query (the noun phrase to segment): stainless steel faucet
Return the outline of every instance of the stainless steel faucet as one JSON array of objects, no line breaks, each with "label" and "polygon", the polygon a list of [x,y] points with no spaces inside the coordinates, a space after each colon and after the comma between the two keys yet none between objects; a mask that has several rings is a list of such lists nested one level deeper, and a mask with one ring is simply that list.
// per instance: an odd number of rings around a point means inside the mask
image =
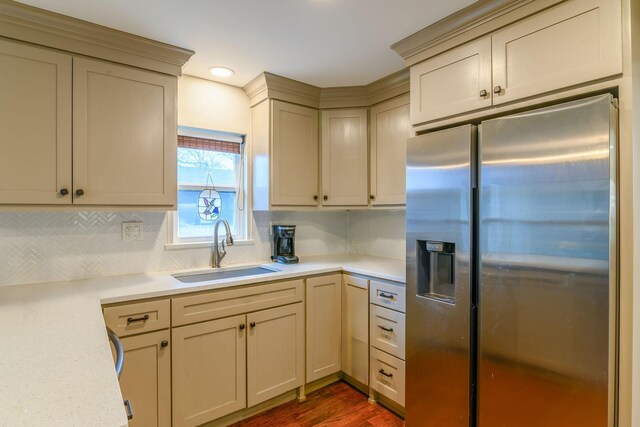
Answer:
[{"label": "stainless steel faucet", "polygon": [[[226,252],[225,247],[228,246],[233,246],[234,243],[229,224],[226,219],[218,219],[214,226],[214,240],[212,245],[211,256],[211,268],[220,268],[220,263],[225,256]],[[221,222],[224,223],[226,231],[226,237],[219,242],[218,235],[218,227]]]}]

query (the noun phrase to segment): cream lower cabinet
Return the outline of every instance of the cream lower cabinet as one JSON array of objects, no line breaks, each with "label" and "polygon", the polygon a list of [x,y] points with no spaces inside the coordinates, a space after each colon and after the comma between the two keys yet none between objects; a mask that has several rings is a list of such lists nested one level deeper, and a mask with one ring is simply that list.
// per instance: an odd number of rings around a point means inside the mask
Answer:
[{"label": "cream lower cabinet", "polygon": [[401,205],[406,205],[406,141],[411,135],[411,128],[409,114],[409,96],[405,95],[373,106],[370,111],[370,198],[372,206]]},{"label": "cream lower cabinet", "polygon": [[367,109],[345,109],[343,110],[324,110],[321,114],[321,153],[322,165],[321,169],[322,197],[322,206],[368,206],[368,126]]},{"label": "cream lower cabinet", "polygon": [[245,314],[172,329],[173,353],[172,373],[173,387],[173,427],[196,426],[231,413],[246,407],[246,333],[247,327]]},{"label": "cream lower cabinet", "polygon": [[171,426],[171,358],[170,333],[168,329],[129,337],[121,338],[125,361],[120,379],[120,387],[124,399],[130,402],[134,418],[128,422],[130,427],[167,427]]},{"label": "cream lower cabinet", "polygon": [[247,400],[248,406],[252,406],[304,385],[304,303],[298,303],[290,305],[251,313],[247,315],[248,328],[247,345]]},{"label": "cream lower cabinet", "polygon": [[306,382],[308,383],[341,371],[341,302],[342,298],[341,291],[341,274],[334,274],[325,276],[315,277],[306,279]]},{"label": "cream lower cabinet", "polygon": [[365,385],[369,385],[369,293],[367,280],[343,274],[342,287],[342,371],[349,376]]}]

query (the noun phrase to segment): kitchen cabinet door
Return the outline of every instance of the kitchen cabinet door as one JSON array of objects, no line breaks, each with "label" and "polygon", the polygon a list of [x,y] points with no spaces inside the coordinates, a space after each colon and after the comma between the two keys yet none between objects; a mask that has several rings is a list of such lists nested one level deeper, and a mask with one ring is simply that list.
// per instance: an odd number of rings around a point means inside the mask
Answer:
[{"label": "kitchen cabinet door", "polygon": [[493,76],[493,83],[498,93],[493,95],[495,105],[618,74],[622,72],[621,2],[617,0],[572,0],[556,6],[497,32],[492,36]]},{"label": "kitchen cabinet door", "polygon": [[169,330],[161,331],[123,338],[121,340],[124,351],[124,362],[120,382],[123,398],[130,401],[134,418],[128,422],[130,427],[171,426],[171,362],[170,335]]},{"label": "kitchen cabinet door", "polygon": [[316,109],[290,104],[279,101],[272,101],[272,183],[272,193],[271,204],[282,206],[317,206],[318,184],[318,113]]},{"label": "kitchen cabinet door", "polygon": [[179,327],[172,329],[173,354],[172,369],[173,393],[172,403],[174,427],[196,426],[218,418],[246,407],[246,341],[245,337],[246,325],[245,316],[241,315],[202,323]]},{"label": "kitchen cabinet door", "polygon": [[328,276],[315,277],[306,279],[306,381],[308,383],[341,371],[341,274],[333,274]]},{"label": "kitchen cabinet door", "polygon": [[177,139],[176,124],[175,95],[177,82],[175,77],[94,60],[73,58],[73,168],[74,204],[89,205],[153,205],[171,207],[175,205],[177,196],[176,165]]},{"label": "kitchen cabinet door", "polygon": [[251,313],[247,315],[248,328],[247,345],[247,394],[248,406],[252,406],[304,385],[304,324],[304,307],[302,302],[290,305]]},{"label": "kitchen cabinet door", "polygon": [[322,110],[322,134],[321,139],[322,161],[322,206],[368,206],[368,164],[367,109],[346,109],[344,110]]},{"label": "kitchen cabinet door", "polygon": [[369,317],[369,298],[368,281],[364,279],[343,275],[342,298],[342,369],[344,373],[367,386],[369,382],[369,331],[368,327]]},{"label": "kitchen cabinet door", "polygon": [[71,95],[72,77],[72,56],[22,44],[1,40],[0,45],[0,204],[71,204],[72,162],[72,138],[71,131],[72,99]]},{"label": "kitchen cabinet door", "polygon": [[492,106],[491,93],[492,76],[491,61],[491,37],[485,37],[458,47],[411,67],[410,71],[411,123],[415,125],[441,118]]},{"label": "kitchen cabinet door", "polygon": [[406,205],[406,141],[411,135],[411,127],[409,117],[409,96],[405,95],[377,105],[371,108],[370,113],[371,126],[370,131],[371,147],[370,170],[370,197],[372,206],[397,205]]}]

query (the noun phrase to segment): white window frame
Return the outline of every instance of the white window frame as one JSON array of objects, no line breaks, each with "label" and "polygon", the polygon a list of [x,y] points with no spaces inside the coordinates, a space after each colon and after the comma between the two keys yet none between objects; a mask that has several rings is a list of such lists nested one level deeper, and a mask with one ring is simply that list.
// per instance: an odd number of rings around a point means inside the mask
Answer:
[{"label": "white window frame", "polygon": [[[249,166],[246,141],[241,148],[241,152],[235,164],[236,182],[239,182],[239,175],[240,171],[244,171],[243,188],[241,189],[236,186],[227,186],[215,185],[215,189],[222,192],[227,191],[231,191],[236,192],[235,220],[234,223],[236,228],[234,236],[234,244],[239,246],[246,245],[253,245],[251,221],[249,221],[249,214],[248,179],[248,166]],[[169,212],[168,219],[168,242],[165,246],[165,249],[183,249],[193,248],[210,247],[213,242],[213,236],[181,237],[178,234],[178,207],[176,201],[176,210]],[[197,184],[182,184],[177,182],[177,191],[181,190],[201,190],[205,189],[205,185]],[[244,196],[244,208],[241,212],[237,207],[238,197]],[[219,237],[226,235],[225,226],[219,226]],[[241,163],[244,158],[244,168],[241,168]]]}]

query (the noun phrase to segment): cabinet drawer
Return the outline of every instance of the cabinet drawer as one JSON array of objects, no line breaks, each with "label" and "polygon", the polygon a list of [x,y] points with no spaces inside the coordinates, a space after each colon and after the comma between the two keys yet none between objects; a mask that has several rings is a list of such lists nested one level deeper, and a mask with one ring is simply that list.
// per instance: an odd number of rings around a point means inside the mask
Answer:
[{"label": "cabinet drawer", "polygon": [[405,358],[405,314],[374,305],[370,306],[370,344],[378,349],[386,352],[404,360]]},{"label": "cabinet drawer", "polygon": [[129,304],[104,308],[104,317],[106,325],[112,329],[119,337],[146,332],[169,328],[170,324],[170,303],[167,298],[166,300],[162,300]]},{"label": "cabinet drawer", "polygon": [[405,287],[402,285],[396,285],[370,280],[370,303],[396,310],[404,313],[406,310],[406,304]]},{"label": "cabinet drawer", "polygon": [[370,377],[371,385],[374,390],[403,406],[405,405],[405,362],[397,358],[372,347],[370,359]]},{"label": "cabinet drawer", "polygon": [[216,291],[190,296],[172,299],[172,325],[177,326],[215,319],[293,303],[303,301],[304,289],[303,279],[289,281],[240,287],[233,289]]}]

